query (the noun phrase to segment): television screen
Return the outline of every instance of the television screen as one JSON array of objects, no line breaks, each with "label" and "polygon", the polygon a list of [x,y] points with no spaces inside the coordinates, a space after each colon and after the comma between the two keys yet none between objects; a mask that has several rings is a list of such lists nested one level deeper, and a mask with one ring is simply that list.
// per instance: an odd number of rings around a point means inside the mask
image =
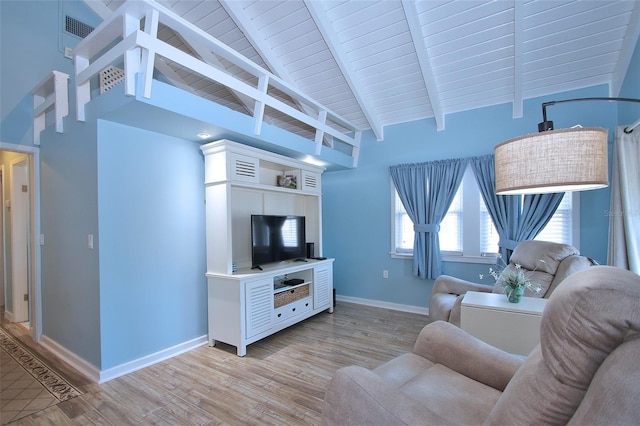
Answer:
[{"label": "television screen", "polygon": [[252,254],[252,268],[269,263],[278,262],[291,259],[304,259],[306,255],[305,217],[301,216],[295,216],[251,215],[251,222]]}]

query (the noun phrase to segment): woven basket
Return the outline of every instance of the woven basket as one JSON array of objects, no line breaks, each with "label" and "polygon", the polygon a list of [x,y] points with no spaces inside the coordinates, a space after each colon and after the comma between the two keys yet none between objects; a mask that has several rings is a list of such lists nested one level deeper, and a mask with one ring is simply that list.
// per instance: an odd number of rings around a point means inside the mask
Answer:
[{"label": "woven basket", "polygon": [[274,307],[278,308],[309,296],[309,284],[308,284],[289,290],[284,291],[274,294]]}]

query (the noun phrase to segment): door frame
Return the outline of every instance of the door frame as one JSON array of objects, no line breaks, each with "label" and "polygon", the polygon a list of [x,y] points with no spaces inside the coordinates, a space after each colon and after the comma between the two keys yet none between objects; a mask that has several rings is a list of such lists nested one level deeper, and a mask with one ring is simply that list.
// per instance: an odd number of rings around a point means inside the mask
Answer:
[{"label": "door frame", "polygon": [[0,275],[0,284],[2,288],[0,296],[0,306],[6,305],[6,287],[7,283],[6,268],[6,240],[5,236],[6,230],[5,213],[4,180],[5,179],[4,164],[0,164],[0,237],[0,265],[2,268],[2,272]]},{"label": "door frame", "polygon": [[[32,276],[29,301],[31,314],[29,332],[32,338],[36,341],[40,341],[42,333],[42,321],[41,268],[41,252],[40,239],[41,234],[40,211],[40,160],[38,147],[0,142],[0,150],[12,151],[21,153],[30,154],[30,175],[29,179],[32,187],[31,196],[31,228],[32,230],[30,242],[32,259],[31,266],[31,274]],[[4,199],[2,202],[4,207]]]},{"label": "door frame", "polygon": [[[11,205],[11,267],[12,277],[11,281],[12,291],[11,322],[31,322],[29,300],[32,288],[33,274],[31,266],[34,257],[30,239],[33,232],[32,228],[31,199],[32,184],[31,171],[31,156],[27,154],[22,154],[9,162],[11,181],[10,201]],[[24,294],[29,297],[25,300],[21,299]],[[26,198],[22,193],[26,193]]]}]

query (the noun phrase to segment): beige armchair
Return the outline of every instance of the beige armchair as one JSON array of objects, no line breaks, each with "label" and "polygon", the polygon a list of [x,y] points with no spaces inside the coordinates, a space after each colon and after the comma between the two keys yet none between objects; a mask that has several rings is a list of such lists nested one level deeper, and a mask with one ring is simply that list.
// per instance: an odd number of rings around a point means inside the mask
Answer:
[{"label": "beige armchair", "polygon": [[[528,240],[519,243],[511,255],[509,268],[513,268],[515,264],[519,264],[524,269],[530,271],[531,280],[541,287],[542,291],[538,295],[527,289],[524,296],[549,298],[557,285],[569,275],[592,265],[592,261],[584,256],[580,256],[578,250],[569,245],[542,241]],[[504,292],[501,288],[495,285],[476,283],[445,275],[441,275],[435,280],[430,301],[429,312],[430,321],[442,320],[460,326],[460,312],[462,299],[467,291],[491,292]]]},{"label": "beige armchair", "polygon": [[322,425],[442,425],[446,424],[531,425],[537,424],[602,425],[637,425],[640,415],[640,371],[637,367],[640,349],[640,276],[628,271],[608,266],[596,266],[570,275],[552,294],[543,314],[540,331],[541,342],[526,359],[502,351],[478,340],[452,324],[440,321],[426,325],[414,345],[413,352],[402,355],[373,370],[352,366],[338,370],[330,382],[325,398],[322,416]]}]

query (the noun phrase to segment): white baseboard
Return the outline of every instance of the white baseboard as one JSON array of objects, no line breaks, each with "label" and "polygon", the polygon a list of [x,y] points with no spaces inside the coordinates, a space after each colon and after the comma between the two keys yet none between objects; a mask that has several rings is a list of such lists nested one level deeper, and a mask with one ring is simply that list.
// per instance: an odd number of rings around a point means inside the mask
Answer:
[{"label": "white baseboard", "polygon": [[420,314],[428,316],[428,308],[410,305],[399,304],[368,299],[359,298],[347,296],[336,295],[336,300],[351,303],[369,306],[382,308],[412,313]]},{"label": "white baseboard", "polygon": [[94,382],[100,384],[114,379],[173,357],[208,343],[207,334],[160,351],[106,370],[101,370],[97,367],[81,358],[76,355],[46,336],[43,336],[40,343],[47,349],[62,359],[79,372]]},{"label": "white baseboard", "polygon": [[143,357],[100,372],[100,381],[97,383],[103,383],[116,378],[160,362],[196,348],[204,345],[208,343],[207,335],[204,335],[191,340]]},{"label": "white baseboard", "polygon": [[12,322],[13,322],[13,317],[14,319],[12,312],[8,311],[5,308],[4,316],[7,321]]},{"label": "white baseboard", "polygon": [[100,373],[100,369],[67,349],[52,339],[43,334],[39,343],[45,348],[64,361],[80,373],[95,383],[99,383]]}]

